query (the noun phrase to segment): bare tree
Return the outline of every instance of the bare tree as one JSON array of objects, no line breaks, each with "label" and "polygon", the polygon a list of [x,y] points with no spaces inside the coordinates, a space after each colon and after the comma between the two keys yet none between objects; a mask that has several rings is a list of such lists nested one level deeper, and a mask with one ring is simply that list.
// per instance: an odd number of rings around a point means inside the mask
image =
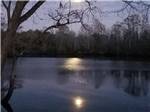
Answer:
[{"label": "bare tree", "polygon": [[[28,18],[32,16],[35,11],[45,2],[43,1],[39,1],[35,3],[36,4],[32,6],[30,10],[29,10],[24,14],[22,16],[22,13],[25,7],[28,3],[30,1],[16,1],[14,9],[12,7],[12,1],[2,1],[2,3],[7,13],[7,25],[6,36],[3,41],[2,44],[2,56],[1,54],[2,66],[5,63],[6,59],[8,56],[8,55],[13,54],[14,50],[15,35],[16,35],[17,30],[21,23],[22,23],[28,19]],[[11,15],[11,11],[13,9],[12,13]]]},{"label": "bare tree", "polygon": [[[7,19],[8,23],[7,30],[6,29],[7,34],[5,38],[2,43],[2,55],[1,60],[2,58],[2,63],[3,65],[6,59],[9,55],[13,55],[14,53],[14,49],[15,37],[18,27],[19,29],[20,24],[27,20],[28,18],[32,16],[35,12],[45,1],[39,1],[34,4],[25,14],[22,14],[25,7],[29,2],[30,1],[16,1],[15,6],[12,11],[12,1],[2,1],[2,3],[5,9],[6,9],[7,15]],[[79,23],[81,23],[84,27],[83,18],[84,16],[88,14],[92,14],[94,9],[96,9],[96,7],[92,5],[92,1],[88,2],[90,1],[85,0],[86,7],[83,9],[72,9],[71,0],[68,1],[70,2],[64,3],[64,4],[60,2],[59,6],[57,10],[55,10],[55,13],[49,13],[49,17],[54,21],[54,24],[48,27],[44,30],[44,33],[53,28],[56,28],[70,24]],[[11,15],[11,11],[12,13]]]},{"label": "bare tree", "polygon": [[128,7],[129,8],[137,12],[141,15],[142,19],[142,28],[144,31],[144,28],[147,24],[149,21],[149,15],[150,7],[150,3],[146,1],[129,1],[125,0],[123,1]]},{"label": "bare tree", "polygon": [[84,24],[84,26],[81,26],[81,32],[79,33],[86,35],[91,35],[95,33],[101,35],[103,35],[104,34],[106,30],[104,25],[96,18],[93,18],[92,23],[93,24]]},{"label": "bare tree", "polygon": [[94,16],[93,12],[98,8],[96,6],[92,4],[92,1],[90,1],[84,0],[86,1],[81,4],[84,4],[84,8],[80,9],[75,9],[73,8],[71,0],[67,1],[69,2],[64,3],[60,2],[58,8],[53,12],[49,12],[48,17],[49,15],[49,17],[54,23],[55,24],[51,25],[44,30],[44,33],[53,28],[58,28],[62,26],[68,25],[70,24],[79,23],[85,28],[86,28],[86,24],[85,26],[84,21],[85,17],[90,15]]},{"label": "bare tree", "polygon": [[131,1],[127,0],[122,0],[123,6],[122,4],[122,8],[116,10],[110,11],[106,11],[106,13],[113,13],[122,14],[124,11],[127,15],[128,16],[135,14],[139,14],[142,18],[142,20],[143,28],[149,21],[150,7],[150,3],[147,1],[141,1],[143,0],[138,1],[130,0]]},{"label": "bare tree", "polygon": [[97,19],[93,19],[93,27],[94,33],[100,34],[101,35],[105,33],[106,29],[104,25]]}]

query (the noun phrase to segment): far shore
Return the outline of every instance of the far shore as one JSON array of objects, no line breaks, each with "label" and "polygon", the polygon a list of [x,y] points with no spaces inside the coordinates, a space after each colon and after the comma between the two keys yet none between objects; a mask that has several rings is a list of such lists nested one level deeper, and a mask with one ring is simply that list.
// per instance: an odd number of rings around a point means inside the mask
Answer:
[{"label": "far shore", "polygon": [[79,54],[81,55],[77,54],[79,55],[71,54],[55,54],[39,53],[35,53],[31,54],[26,54],[16,56],[18,57],[30,57],[35,58],[33,57],[38,57],[45,58],[43,57],[50,58],[89,58],[93,59],[106,60],[119,60],[134,61],[148,61],[149,63],[150,59],[150,56],[132,56],[134,55],[130,56],[124,56],[108,55],[99,55],[93,54],[95,55],[91,54]]}]

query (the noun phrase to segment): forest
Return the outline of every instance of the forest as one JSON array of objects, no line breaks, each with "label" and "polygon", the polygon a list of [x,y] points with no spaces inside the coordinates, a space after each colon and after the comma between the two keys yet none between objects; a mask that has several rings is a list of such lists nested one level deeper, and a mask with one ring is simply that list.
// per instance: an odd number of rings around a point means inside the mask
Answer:
[{"label": "forest", "polygon": [[[88,30],[84,29],[81,25],[80,31],[77,35],[74,31],[71,31],[67,25],[59,27],[57,30],[49,32],[43,33],[42,31],[38,30],[33,31],[33,30],[18,32],[16,35],[17,40],[15,42],[16,49],[15,50],[15,55],[22,56],[80,56],[89,57],[87,56],[97,57],[101,56],[105,57],[143,57],[147,58],[150,57],[150,25],[148,24],[147,24],[143,26],[141,25],[142,21],[139,15],[137,14],[133,14],[135,15],[131,15],[123,20],[122,22],[118,22],[112,26],[110,30],[106,29],[104,25],[98,20],[97,19],[93,20],[92,24],[91,25],[87,25],[88,29]],[[2,31],[2,37],[5,37],[5,33],[6,32]]]}]

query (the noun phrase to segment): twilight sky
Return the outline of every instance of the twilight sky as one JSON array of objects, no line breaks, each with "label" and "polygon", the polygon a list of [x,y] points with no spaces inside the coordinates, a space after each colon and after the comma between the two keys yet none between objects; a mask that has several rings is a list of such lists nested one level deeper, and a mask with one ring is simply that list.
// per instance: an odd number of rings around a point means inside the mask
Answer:
[{"label": "twilight sky", "polygon": [[[37,10],[35,14],[22,24],[23,28],[23,30],[27,30],[31,29],[34,30],[39,29],[43,29],[47,26],[53,24],[53,22],[49,19],[48,14],[49,11],[53,11],[58,8],[59,2],[53,1],[48,1],[46,2]],[[104,25],[108,28],[112,26],[112,24],[116,23],[117,21],[121,21],[124,14],[119,15],[119,16],[115,13],[106,13],[102,14],[96,14],[96,15]],[[101,10],[104,11],[111,11],[119,9],[122,7],[123,3],[118,1],[99,1],[101,2],[96,2],[97,7]],[[80,29],[80,24],[72,24],[74,25],[70,25],[70,29],[76,32],[78,32]],[[80,7],[82,7],[81,4],[82,3],[73,3],[73,7],[75,8]],[[30,7],[36,2],[30,2],[25,8],[26,10],[30,9]]]},{"label": "twilight sky", "polygon": [[[42,30],[46,29],[44,28],[53,24],[53,21],[49,19],[48,14],[49,12],[53,12],[54,11],[58,8],[59,4],[59,1],[55,0],[50,0],[48,1],[47,1],[37,10],[35,14],[31,16],[28,20],[21,24],[21,26],[24,28],[21,30],[27,30],[31,29],[34,30],[38,29]],[[126,16],[126,14],[122,13],[119,14],[119,15],[115,13],[101,13],[99,14],[95,14],[99,19],[101,23],[102,23],[107,27],[105,28],[110,28],[112,25],[118,21],[122,21]],[[100,10],[105,12],[106,11],[114,11],[121,8],[124,5],[123,2],[110,0],[103,1],[99,0],[100,1],[95,3],[97,4],[95,4]],[[71,30],[78,32],[80,29],[80,24],[72,24],[74,25],[69,25]],[[26,9],[22,12],[24,13],[31,8],[31,6],[35,4],[37,2],[33,1],[30,1],[25,8]],[[83,4],[81,3],[72,3],[72,7],[75,8],[83,8]],[[64,3],[64,0],[62,0],[62,3]]]}]

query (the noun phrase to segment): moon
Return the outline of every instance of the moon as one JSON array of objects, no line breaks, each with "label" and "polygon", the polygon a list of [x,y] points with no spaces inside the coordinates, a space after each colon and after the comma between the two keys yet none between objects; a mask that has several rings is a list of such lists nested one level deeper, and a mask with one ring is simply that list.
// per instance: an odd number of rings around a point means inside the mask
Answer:
[{"label": "moon", "polygon": [[84,103],[84,99],[83,98],[78,96],[79,97],[75,97],[74,100],[74,104],[77,109],[78,107],[78,109],[83,107],[85,102]]},{"label": "moon", "polygon": [[83,2],[83,0],[72,0],[72,2],[78,3]]}]

